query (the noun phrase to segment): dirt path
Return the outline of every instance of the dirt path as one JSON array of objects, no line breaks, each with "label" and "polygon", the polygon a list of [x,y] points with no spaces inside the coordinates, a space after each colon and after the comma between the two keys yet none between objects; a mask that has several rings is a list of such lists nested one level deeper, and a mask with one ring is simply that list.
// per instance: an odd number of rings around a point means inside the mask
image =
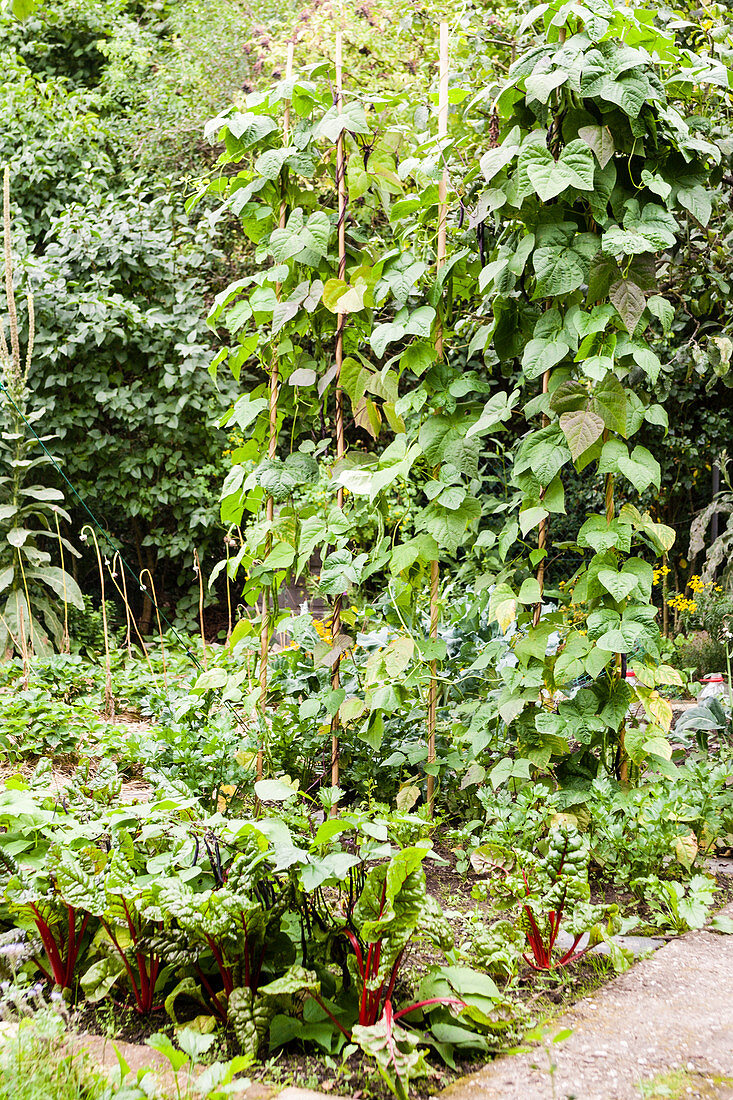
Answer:
[{"label": "dirt path", "polygon": [[[452,1084],[442,1095],[447,1100],[672,1100],[699,1097],[708,1100],[733,1100],[733,936],[702,931],[690,933],[673,941],[560,1016],[547,1029],[546,1049],[540,1046],[525,1054],[503,1057],[477,1073]],[[573,1029],[569,1037],[553,1045],[551,1037],[565,1029]],[[733,917],[733,903],[721,913]]]}]

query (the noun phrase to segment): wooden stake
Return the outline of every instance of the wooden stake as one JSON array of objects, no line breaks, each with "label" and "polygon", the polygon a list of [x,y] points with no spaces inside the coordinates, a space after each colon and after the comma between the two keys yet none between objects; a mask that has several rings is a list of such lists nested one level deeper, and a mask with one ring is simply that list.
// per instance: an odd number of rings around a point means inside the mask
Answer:
[{"label": "wooden stake", "polygon": [[[271,588],[267,586],[263,591],[262,615],[261,619],[259,677],[260,691],[259,706],[262,722],[265,722],[270,638],[270,610]],[[277,351],[273,349],[270,371],[269,402],[269,433],[268,456],[270,460],[276,458],[277,444],[277,420],[279,385],[279,377]],[[290,132],[290,104],[286,100],[283,121],[283,145],[287,148]],[[283,187],[279,215],[279,227],[284,228],[286,223],[287,204],[285,194],[285,186],[284,169],[283,178]],[[291,41],[288,45],[286,72],[286,80],[292,76],[294,53],[294,45]],[[257,754],[256,773],[258,781],[263,777],[263,751],[261,736]],[[274,516],[274,506],[273,497],[269,496],[266,503],[266,514],[268,522],[272,523]],[[276,284],[275,291],[279,302],[281,294],[281,284]],[[271,538],[269,535],[266,544],[268,551],[271,545]]]},{"label": "wooden stake", "polygon": [[[345,224],[348,200],[346,184],[346,161],[343,131],[338,136],[336,150],[336,178],[338,197],[338,278],[344,280],[346,267]],[[343,355],[343,334],[347,315],[338,312],[335,351],[336,378],[335,401],[335,423],[337,459],[341,459],[345,452],[343,409],[343,394],[340,378]],[[341,115],[343,107],[342,31],[336,33],[335,74],[335,96],[337,111]],[[331,786],[336,787],[339,781],[339,713],[337,709],[331,723]],[[335,643],[341,631],[341,616],[342,598],[339,594],[335,599],[331,627],[332,638]],[[340,686],[340,656],[334,663],[332,677],[332,690],[338,690]],[[338,507],[343,509],[344,499],[344,488],[338,487]],[[334,804],[331,813],[337,812]]]},{"label": "wooden stake", "polygon": [[[448,123],[448,90],[449,86],[448,47],[448,23],[442,22],[440,26],[438,134],[440,140],[447,135]],[[439,205],[436,271],[440,272],[446,258],[447,202],[448,176],[444,166],[439,185]],[[436,759],[435,736],[437,709],[437,660],[432,660],[428,700],[428,764],[433,765]],[[430,620],[430,639],[437,641],[439,618],[439,564],[437,560],[431,563]],[[435,778],[431,773],[427,776],[427,796],[429,817],[434,816]],[[439,316],[435,344],[437,357],[442,359],[444,353],[442,320]]]}]

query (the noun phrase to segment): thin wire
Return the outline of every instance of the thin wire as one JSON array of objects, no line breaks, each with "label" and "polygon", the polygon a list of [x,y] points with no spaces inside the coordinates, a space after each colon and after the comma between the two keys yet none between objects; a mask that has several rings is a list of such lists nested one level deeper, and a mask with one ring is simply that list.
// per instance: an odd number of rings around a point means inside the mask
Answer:
[{"label": "thin wire", "polygon": [[[18,414],[58,473],[81,505],[96,529],[111,549],[113,555],[118,555],[123,567],[138,586],[140,590],[146,592],[156,612],[163,620],[179,642],[187,656],[199,671],[205,671],[200,661],[179,632],[164,613],[132,567],[128,564],[119,547],[97,519],[83,498],[65,474],[55,458],[48,450],[44,443],[11,396],[2,381],[0,381],[0,390]],[[229,700],[223,700],[239,724],[245,728],[245,723]]]}]

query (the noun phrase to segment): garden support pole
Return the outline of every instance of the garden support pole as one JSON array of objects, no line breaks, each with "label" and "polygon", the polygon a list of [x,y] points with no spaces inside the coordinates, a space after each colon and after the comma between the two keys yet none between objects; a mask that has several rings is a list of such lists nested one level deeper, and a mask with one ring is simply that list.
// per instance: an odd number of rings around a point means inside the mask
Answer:
[{"label": "garden support pole", "polygon": [[[346,185],[346,161],[343,130],[338,135],[336,150],[336,178],[338,198],[338,278],[344,281],[346,265],[345,238],[345,224],[348,199]],[[335,353],[336,379],[335,398],[335,423],[337,460],[342,458],[345,452],[343,410],[343,392],[341,386],[341,369],[343,358],[343,334],[347,315],[338,311],[337,318]],[[335,104],[340,115],[343,109],[342,34],[339,30],[336,35],[335,70]],[[339,710],[333,716],[331,727],[331,785],[337,787],[339,780]],[[335,645],[340,634],[342,598],[341,594],[335,596],[331,626],[331,638]],[[332,679],[332,688],[335,692],[340,686],[340,656],[337,656],[333,666]],[[343,509],[344,499],[344,488],[338,487],[338,507]]]},{"label": "garden support pole", "polygon": [[[624,719],[621,724],[619,731],[618,750],[618,779],[622,782],[628,782],[628,759],[625,749],[625,738],[626,720]],[[608,473],[605,477],[605,511],[606,521],[610,525],[614,519],[615,515],[614,484],[614,474]],[[616,676],[620,680],[625,676],[625,664],[621,654],[617,652],[615,659]],[[608,437],[607,430],[604,434],[604,443]]]},{"label": "garden support pole", "polygon": [[[263,598],[260,634],[260,654],[259,673],[260,695],[259,703],[260,719],[263,729],[265,724],[270,636],[270,604],[272,597],[272,590],[270,586],[263,588]],[[268,456],[271,461],[276,457],[277,443],[277,416],[279,381],[277,352],[274,348],[272,355],[269,391],[269,435]],[[279,217],[279,228],[285,228],[287,207],[285,192],[285,175],[288,169],[283,169],[282,190]],[[290,132],[290,104],[286,99],[283,120],[283,145],[287,148]],[[257,757],[256,771],[258,781],[263,775],[262,729],[261,728]],[[294,45],[291,41],[288,45],[286,79],[292,76],[294,53]],[[266,514],[268,523],[272,523],[274,516],[274,504],[272,496],[268,496],[266,504]],[[280,299],[281,285],[276,283],[275,292],[278,300]],[[268,536],[267,545],[269,549],[272,536]]]},{"label": "garden support pole", "polygon": [[[539,562],[536,575],[539,591],[539,600],[535,606],[533,616],[533,628],[537,627],[541,618],[543,598],[545,563],[545,554]],[[540,521],[538,533],[538,550],[546,552],[548,535],[548,518],[547,516]],[[542,377],[542,393],[546,394],[549,390],[550,370],[546,370]],[[549,418],[543,413],[542,423],[545,428],[549,423]],[[540,502],[544,496],[544,488],[540,495]]]},{"label": "garden support pole", "polygon": [[[442,22],[440,26],[438,131],[439,142],[447,135],[448,111],[448,23]],[[444,165],[439,185],[438,224],[436,275],[441,271],[446,259],[447,196],[448,177],[447,170]],[[435,737],[437,705],[437,661],[433,658],[431,665],[428,705],[428,765],[434,765],[436,758]],[[439,563],[435,559],[431,564],[430,609],[430,639],[437,642],[439,617]],[[427,777],[427,798],[429,815],[432,819],[434,813],[435,777],[429,773]],[[439,315],[435,344],[437,358],[442,359],[444,354],[442,319]]]}]

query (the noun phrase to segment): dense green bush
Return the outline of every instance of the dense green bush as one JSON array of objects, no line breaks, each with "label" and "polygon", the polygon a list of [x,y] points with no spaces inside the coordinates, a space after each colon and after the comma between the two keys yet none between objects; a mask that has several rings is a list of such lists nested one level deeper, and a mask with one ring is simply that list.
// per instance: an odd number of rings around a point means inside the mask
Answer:
[{"label": "dense green bush", "polygon": [[[49,3],[22,25],[2,16],[0,28],[8,78],[0,92],[0,158],[11,165],[15,203],[14,240],[25,285],[36,297],[36,358],[29,380],[32,402],[48,410],[47,426],[56,431],[63,470],[138,565],[152,570],[164,599],[174,600],[192,586],[193,576],[187,566],[194,545],[203,557],[217,534],[215,494],[226,436],[211,425],[220,415],[220,397],[205,372],[211,354],[204,321],[206,285],[221,257],[207,223],[191,224],[183,213],[183,193],[160,165],[153,174],[136,164],[134,138],[126,121],[154,75],[153,59],[164,34],[158,14],[147,25],[132,5],[112,0],[104,5]],[[95,563],[90,559],[78,578],[94,586]],[[72,531],[86,518],[72,498]],[[125,49],[127,92],[118,78]],[[150,604],[143,602],[144,620],[149,624]],[[133,56],[130,44],[135,37],[140,48]]]}]

